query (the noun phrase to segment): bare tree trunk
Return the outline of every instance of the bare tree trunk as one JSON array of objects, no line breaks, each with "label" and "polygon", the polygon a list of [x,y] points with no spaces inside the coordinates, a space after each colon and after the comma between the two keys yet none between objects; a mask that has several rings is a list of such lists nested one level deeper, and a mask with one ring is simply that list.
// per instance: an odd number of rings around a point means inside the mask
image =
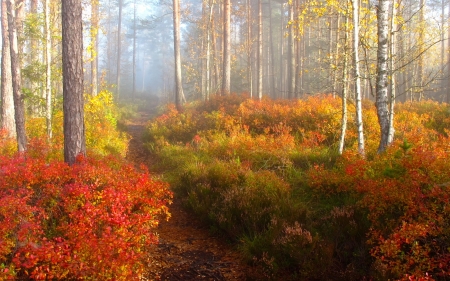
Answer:
[{"label": "bare tree trunk", "polygon": [[6,1],[1,1],[1,10],[2,14],[1,21],[2,43],[1,71],[1,119],[0,129],[5,129],[10,137],[16,138],[16,131],[13,93],[12,80],[11,65],[10,44],[8,30],[8,19],[7,6]]},{"label": "bare tree trunk", "polygon": [[223,23],[224,27],[223,38],[223,47],[224,45],[223,54],[223,64],[222,91],[222,95],[230,94],[231,88],[231,55],[230,51],[231,47],[230,31],[231,11],[231,0],[224,0],[224,14]]},{"label": "bare tree trunk", "polygon": [[348,92],[347,94],[348,88],[347,86],[348,82],[348,50],[349,32],[348,28],[349,22],[349,15],[345,15],[345,20],[344,45],[343,61],[342,84],[342,104],[341,133],[339,143],[339,151],[338,149],[339,154],[342,154],[344,149],[345,144],[345,140],[347,125],[348,116],[347,113],[347,100]]},{"label": "bare tree trunk", "polygon": [[425,4],[425,0],[420,0],[419,22],[419,26],[420,26],[419,30],[418,45],[419,51],[418,72],[418,80],[419,84],[418,93],[418,99],[420,102],[423,98],[424,92],[424,72],[423,68],[424,64],[424,57],[423,53],[424,49],[424,37],[425,27],[424,16]]},{"label": "bare tree trunk", "polygon": [[289,82],[288,80],[289,85],[288,92],[288,98],[291,99],[294,97],[295,85],[296,78],[295,75],[295,68],[296,64],[295,55],[295,46],[294,35],[295,37],[293,25],[294,19],[294,3],[291,4],[289,4],[289,22],[290,20],[289,29],[289,42],[288,46],[289,50],[288,64]]},{"label": "bare tree trunk", "polygon": [[379,0],[377,16],[378,22],[378,39],[377,62],[376,92],[376,104],[378,119],[380,126],[380,135],[381,137],[378,149],[378,153],[384,152],[389,144],[388,140],[389,134],[389,122],[388,99],[388,22],[389,0]]},{"label": "bare tree trunk", "polygon": [[248,85],[249,89],[248,90],[251,98],[253,95],[253,88],[252,61],[252,48],[253,44],[252,33],[252,27],[251,6],[251,0],[247,0],[247,30],[248,34],[247,39],[247,71]]},{"label": "bare tree trunk", "polygon": [[340,48],[339,44],[340,34],[340,14],[339,12],[337,16],[336,27],[337,28],[336,35],[336,45],[334,61],[335,69],[334,67],[333,79],[333,83],[332,87],[333,97],[335,97],[337,92],[338,87],[338,66],[340,55]]},{"label": "bare tree trunk", "polygon": [[257,91],[258,99],[260,100],[262,99],[263,83],[263,66],[262,60],[263,46],[262,15],[262,0],[258,0],[258,42],[257,63],[257,77],[258,75]]},{"label": "bare tree trunk", "polygon": [[121,36],[122,20],[122,16],[123,0],[119,0],[119,14],[118,23],[117,42],[117,65],[116,69],[117,69],[116,77],[117,95],[117,99],[121,98],[120,97],[120,83],[121,63]]},{"label": "bare tree trunk", "polygon": [[395,109],[396,89],[395,56],[395,46],[396,42],[395,37],[396,28],[395,19],[397,13],[396,10],[396,1],[394,0],[392,4],[391,10],[390,33],[390,57],[389,61],[390,65],[390,93],[391,93],[390,97],[389,110],[389,126],[388,141],[388,145],[392,143],[394,139],[394,135],[395,131],[394,126],[394,118],[395,114],[394,109]]},{"label": "bare tree trunk", "polygon": [[173,21],[174,43],[175,67],[175,103],[178,110],[180,110],[183,102],[183,95],[184,97],[182,85],[181,66],[180,42],[180,19],[179,4],[179,0],[173,0]]},{"label": "bare tree trunk", "polygon": [[133,11],[133,71],[132,69],[133,72],[132,99],[134,99],[136,95],[136,52],[137,30],[137,26],[136,21],[137,23],[137,17],[136,0],[134,0]]},{"label": "bare tree trunk", "polygon": [[283,98],[285,97],[284,93],[285,89],[285,78],[284,65],[284,27],[285,29],[284,22],[284,4],[282,4],[280,8],[281,18],[281,23],[280,34],[282,34],[282,36],[280,36],[280,55],[279,59],[280,71],[279,86],[281,93],[281,97]]},{"label": "bare tree trunk", "polygon": [[352,0],[353,12],[353,54],[354,66],[355,86],[356,108],[356,121],[358,136],[358,151],[360,155],[365,156],[365,145],[363,127],[362,97],[361,90],[361,81],[359,63],[359,6],[358,0]]},{"label": "bare tree trunk", "polygon": [[99,19],[99,0],[92,0],[91,7],[92,11],[91,16],[91,81],[92,85],[91,92],[92,96],[96,96],[98,93],[98,53],[97,55],[98,49],[98,41]]},{"label": "bare tree trunk", "polygon": [[276,86],[275,73],[275,56],[274,58],[275,52],[273,36],[273,30],[272,9],[272,2],[273,1],[269,0],[269,34],[270,54],[270,79],[271,83],[270,90],[270,96],[274,99],[276,98],[276,94],[275,90]]},{"label": "bare tree trunk", "polygon": [[10,49],[11,63],[12,83],[15,115],[16,131],[18,147],[18,151],[22,152],[26,151],[27,147],[27,141],[25,129],[25,120],[24,99],[23,94],[21,88],[21,76],[20,61],[18,41],[18,36],[16,26],[16,2],[13,0],[7,0],[8,20],[9,33]]},{"label": "bare tree trunk", "polygon": [[52,99],[51,76],[51,63],[52,59],[51,54],[51,48],[52,42],[51,38],[50,17],[50,0],[45,0],[45,32],[46,42],[45,47],[46,69],[46,81],[45,86],[46,108],[46,115],[47,135],[50,140],[52,137]]},{"label": "bare tree trunk", "polygon": [[209,100],[210,98],[211,84],[211,58],[210,60],[211,54],[211,40],[212,20],[214,3],[210,3],[210,8],[208,21],[207,28],[207,37],[206,42],[207,40],[206,53],[206,79],[207,79],[206,83],[206,87],[205,100]]},{"label": "bare tree trunk", "polygon": [[70,165],[75,164],[77,155],[86,153],[84,117],[83,82],[83,60],[82,13],[81,0],[64,0],[62,3],[62,41],[63,51],[62,55],[63,63],[63,101],[64,123],[64,161]]}]

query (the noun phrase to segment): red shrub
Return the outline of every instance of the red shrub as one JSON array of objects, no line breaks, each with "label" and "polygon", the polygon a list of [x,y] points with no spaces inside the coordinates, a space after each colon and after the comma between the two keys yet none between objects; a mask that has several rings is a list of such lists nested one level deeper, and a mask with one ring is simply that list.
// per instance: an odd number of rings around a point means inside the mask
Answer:
[{"label": "red shrub", "polygon": [[159,215],[168,215],[166,206],[170,201],[171,195],[165,183],[153,179],[146,170],[140,171],[114,158],[91,159],[79,158],[77,163],[71,167],[59,161],[47,163],[43,160],[26,156],[10,158],[0,158],[0,265],[0,279],[17,278],[52,279],[61,279],[66,278],[83,279],[87,277],[99,280],[137,278],[142,272],[146,246],[156,242],[156,236],[152,230],[158,225]]}]

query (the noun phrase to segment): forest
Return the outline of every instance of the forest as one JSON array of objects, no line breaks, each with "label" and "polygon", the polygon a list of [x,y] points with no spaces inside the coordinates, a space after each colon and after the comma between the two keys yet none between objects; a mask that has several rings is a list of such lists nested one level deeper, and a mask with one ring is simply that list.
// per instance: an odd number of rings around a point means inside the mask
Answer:
[{"label": "forest", "polygon": [[244,0],[1,0],[0,183],[0,280],[450,280],[450,5],[448,1],[427,0]]}]

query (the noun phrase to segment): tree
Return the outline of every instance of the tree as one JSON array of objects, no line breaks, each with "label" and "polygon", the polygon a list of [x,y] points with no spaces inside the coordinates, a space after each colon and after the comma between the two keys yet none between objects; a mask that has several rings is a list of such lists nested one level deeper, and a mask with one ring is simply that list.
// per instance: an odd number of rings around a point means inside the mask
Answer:
[{"label": "tree", "polygon": [[22,152],[26,151],[27,145],[27,140],[25,128],[25,120],[24,99],[21,87],[21,72],[19,51],[18,36],[16,24],[17,19],[16,17],[17,7],[23,4],[23,1],[7,0],[8,21],[9,33],[10,48],[11,64],[12,82],[14,105],[15,115],[16,131],[18,147],[18,151]]},{"label": "tree", "polygon": [[263,65],[262,61],[263,45],[263,30],[262,17],[263,19],[262,12],[262,0],[258,0],[258,41],[257,62],[257,78],[258,76],[257,85],[257,91],[258,99],[260,100],[262,99],[263,83]]},{"label": "tree", "polygon": [[296,83],[295,68],[296,70],[295,51],[294,28],[293,29],[294,21],[294,2],[290,0],[289,7],[289,25],[288,52],[289,56],[288,57],[288,98],[290,99],[294,97],[295,87]]},{"label": "tree", "polygon": [[2,1],[1,4],[1,24],[2,42],[1,73],[1,118],[0,129],[5,129],[10,137],[16,137],[16,128],[14,114],[14,104],[12,83],[11,64],[10,47],[8,29],[8,21],[7,6],[6,1]]},{"label": "tree", "polygon": [[358,150],[360,154],[364,156],[365,152],[364,136],[363,127],[363,122],[362,115],[363,117],[362,106],[361,81],[359,65],[359,8],[359,4],[358,0],[352,0],[353,18],[353,56],[354,66],[355,86],[356,108],[356,122],[358,134]]},{"label": "tree", "polygon": [[231,4],[231,0],[224,0],[223,23],[224,28],[223,33],[223,67],[222,72],[223,70],[222,85],[222,95],[229,94],[231,90],[231,42],[230,35],[231,7],[230,9]]},{"label": "tree", "polygon": [[51,39],[50,16],[50,0],[45,0],[45,32],[46,42],[45,47],[46,69],[46,81],[45,85],[46,107],[46,116],[47,134],[49,139],[53,138],[52,137],[52,99],[51,76],[51,59],[52,61],[51,52]]},{"label": "tree", "polygon": [[63,101],[64,123],[64,161],[70,165],[74,164],[78,155],[86,153],[85,137],[83,87],[83,69],[82,18],[82,11],[81,0],[64,0],[62,3],[62,49],[63,71]]},{"label": "tree", "polygon": [[123,0],[119,0],[119,14],[118,23],[117,42],[117,63],[116,67],[117,71],[116,76],[117,98],[121,97],[120,96],[120,81],[121,61],[121,38],[122,18]]},{"label": "tree", "polygon": [[91,58],[91,92],[92,96],[96,96],[98,93],[98,53],[97,55],[98,49],[98,42],[99,20],[99,0],[92,0],[91,5],[91,10],[92,8],[91,15],[91,44],[90,48]]},{"label": "tree", "polygon": [[174,44],[175,68],[175,101],[177,109],[180,110],[181,108],[184,94],[183,93],[182,83],[181,68],[180,40],[180,19],[179,4],[179,0],[173,0],[173,22]]},{"label": "tree", "polygon": [[[342,154],[344,149],[346,132],[347,126],[348,115],[347,110],[348,86],[348,59],[349,61],[348,55],[349,27],[349,16],[347,15],[345,16],[344,35],[344,50],[343,59],[342,82],[342,106],[341,129],[341,133],[339,142],[339,146],[338,150],[339,154]],[[348,4],[347,7],[348,9]]]},{"label": "tree", "polygon": [[376,92],[376,104],[378,120],[380,127],[381,138],[378,150],[379,153],[384,152],[389,144],[389,123],[388,100],[388,27],[388,22],[389,0],[379,0],[377,15],[378,23],[377,29],[378,33],[377,60]]}]

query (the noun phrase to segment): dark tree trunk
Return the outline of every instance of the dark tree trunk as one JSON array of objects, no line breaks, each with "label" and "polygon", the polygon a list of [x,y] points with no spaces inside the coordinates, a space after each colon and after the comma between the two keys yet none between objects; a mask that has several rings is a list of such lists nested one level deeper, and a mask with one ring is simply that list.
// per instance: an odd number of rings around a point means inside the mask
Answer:
[{"label": "dark tree trunk", "polygon": [[62,3],[62,40],[63,80],[63,101],[64,123],[64,160],[70,165],[74,164],[78,155],[86,153],[85,139],[83,85],[83,50],[82,37],[82,11],[81,0],[64,0]]}]

